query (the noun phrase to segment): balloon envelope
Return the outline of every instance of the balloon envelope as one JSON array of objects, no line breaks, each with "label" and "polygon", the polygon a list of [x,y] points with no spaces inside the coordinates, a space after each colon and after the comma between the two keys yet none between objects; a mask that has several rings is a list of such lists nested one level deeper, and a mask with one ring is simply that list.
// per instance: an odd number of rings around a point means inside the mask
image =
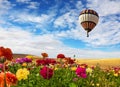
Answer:
[{"label": "balloon envelope", "polygon": [[87,32],[87,38],[89,36],[88,33],[97,25],[99,18],[99,17],[96,11],[90,9],[86,9],[82,11],[81,12],[79,16],[79,19],[80,23],[82,26]]}]

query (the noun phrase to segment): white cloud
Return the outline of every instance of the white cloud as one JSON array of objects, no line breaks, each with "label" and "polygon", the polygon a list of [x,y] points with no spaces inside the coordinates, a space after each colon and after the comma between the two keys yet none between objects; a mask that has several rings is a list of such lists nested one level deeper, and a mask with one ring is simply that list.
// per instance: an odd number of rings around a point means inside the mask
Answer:
[{"label": "white cloud", "polygon": [[[0,35],[0,43],[1,41],[0,45],[2,46],[11,48],[14,53],[25,53],[32,54],[40,56],[41,53],[43,52],[47,52],[49,55],[49,57],[53,57],[55,58],[59,53],[63,53],[68,57],[73,57],[73,55],[76,55],[76,58],[103,58],[107,57],[111,58],[115,57],[113,58],[120,56],[120,53],[118,52],[105,52],[94,50],[95,51],[88,50],[84,50],[73,48],[68,47],[63,44],[59,39],[59,38],[51,34],[39,35],[35,35],[27,31],[23,30],[18,27],[15,27],[14,25],[14,27],[10,29],[10,28],[7,30],[1,27],[0,28],[0,32],[3,32]],[[93,56],[94,53],[97,54]]]},{"label": "white cloud", "polygon": [[68,27],[69,29],[74,28],[76,22],[77,16],[75,15],[77,15],[74,10],[72,10],[66,13],[61,16],[58,17],[54,22],[54,26],[57,28],[61,27],[61,28],[65,29],[64,28]]},{"label": "white cloud", "polygon": [[23,3],[28,3],[32,0],[16,0],[16,2]]},{"label": "white cloud", "polygon": [[[64,9],[63,13],[60,9],[61,17],[55,12],[59,12],[54,8],[58,6],[56,4],[55,7],[51,7],[50,10],[48,10],[46,14],[43,14],[37,15],[37,13],[33,14],[31,14],[27,12],[13,11],[13,9],[5,19],[2,15],[0,22],[0,32],[2,32],[0,35],[0,45],[2,46],[9,47],[16,53],[27,53],[31,54],[40,55],[41,52],[47,52],[50,56],[51,57],[55,57],[59,53],[63,53],[67,56],[73,57],[74,53],[78,58],[93,58],[114,57],[118,57],[120,56],[120,52],[107,52],[96,50],[87,50],[72,48],[64,45],[64,43],[59,39],[64,38],[70,38],[80,40],[83,42],[85,42],[88,47],[91,46],[91,48],[98,47],[111,46],[111,45],[115,46],[116,44],[120,44],[120,31],[120,21],[119,23],[120,17],[115,15],[120,13],[120,9],[118,8],[119,0],[113,1],[108,1],[110,0],[102,1],[106,4],[101,3],[103,2],[98,0],[94,0],[92,1],[88,0],[89,2],[86,6],[95,9],[100,15],[100,19],[98,24],[95,28],[95,29],[90,32],[90,37],[88,38],[86,37],[86,33],[79,23],[78,21],[78,17],[80,12],[83,8],[82,2],[78,1],[75,4],[76,9],[72,9],[71,6],[65,5],[66,7],[62,8]],[[8,21],[10,21],[22,24],[32,24],[34,25],[34,29],[32,30],[36,31],[35,27],[42,30],[42,32],[48,32],[47,27],[52,28],[48,25],[53,23],[56,29],[60,27],[62,29],[60,32],[56,30],[51,33],[50,32],[42,35],[35,35],[31,32],[27,32],[33,28],[28,27],[30,28],[27,29],[16,25]],[[7,11],[13,6],[9,1],[5,0],[0,0],[0,15],[10,11]],[[36,2],[33,3],[32,0],[17,0],[17,2],[22,3],[28,4],[27,6],[34,9],[38,6]],[[111,11],[106,7],[108,7],[112,10],[114,10],[115,11]],[[59,17],[55,19],[56,14],[57,15],[59,16]],[[64,28],[69,28],[65,30],[64,29]],[[53,8],[54,9],[56,10],[54,12]],[[111,7],[115,5],[115,7]]]},{"label": "white cloud", "polygon": [[[60,28],[58,27],[63,28],[69,27],[67,28],[69,29],[73,29],[75,26],[77,22],[79,14],[79,9],[82,9],[83,7],[82,3],[80,2],[82,1],[77,1],[75,5],[76,9],[72,9],[70,5],[71,4],[66,3],[64,7],[61,9],[60,8],[60,13],[64,13],[62,14],[57,18],[56,19],[54,22],[54,26],[57,28]],[[71,1],[71,2],[74,6],[74,2]]]},{"label": "white cloud", "polygon": [[38,36],[34,35],[31,33],[24,30],[19,29],[18,27],[13,27],[11,30],[10,28],[7,30],[1,27],[0,28],[0,32],[3,32],[0,35],[0,39],[1,37],[0,42],[1,42],[0,45],[3,46],[10,47],[13,51],[15,53],[26,53],[39,55],[40,53],[41,52],[45,50],[49,50],[48,49],[57,47],[56,43],[57,44],[59,44],[60,46],[61,42],[60,41],[56,39],[53,35],[46,35]]},{"label": "white cloud", "polygon": [[[89,38],[90,39],[86,39],[85,41],[94,46],[108,46],[113,45],[120,44],[120,39],[119,41],[120,37],[119,39],[120,35],[120,31],[119,33],[120,29],[120,22],[115,19],[113,20],[106,19],[105,16],[103,19],[101,16],[101,21],[100,19],[99,23],[93,31],[92,30]],[[104,22],[102,21],[107,20]]]},{"label": "white cloud", "polygon": [[37,9],[39,5],[39,3],[37,2],[30,2],[28,6],[28,8],[33,9]]},{"label": "white cloud", "polygon": [[[9,20],[19,24],[29,24],[34,27],[33,28],[33,29],[31,30],[36,31],[36,29],[40,29],[42,34],[43,33],[45,32],[46,33],[49,31],[46,29],[50,28],[47,26],[55,19],[53,18],[55,14],[54,13],[48,14],[39,14],[41,15],[32,14],[25,12],[22,13],[16,12],[15,11],[13,15],[12,13],[9,17]],[[29,25],[28,28],[30,28]]]},{"label": "white cloud", "polygon": [[77,11],[78,9],[82,9],[84,6],[81,1],[77,1],[76,4]]},{"label": "white cloud", "polygon": [[120,14],[120,0],[86,0],[88,1],[87,6],[89,8],[91,8],[95,10],[99,13],[100,16],[105,16],[113,14]]},{"label": "white cloud", "polygon": [[16,2],[28,5],[26,7],[30,9],[35,9],[39,8],[40,3],[39,5],[39,3],[34,1],[34,2],[31,0],[17,0]]},{"label": "white cloud", "polygon": [[[18,13],[20,12],[15,12],[14,14],[10,15],[9,19],[10,17],[10,20],[17,22],[21,22],[26,23],[24,22],[28,23],[32,22],[30,23],[41,23],[42,24],[46,22],[51,22],[52,20],[52,16],[53,18],[54,14],[48,14],[50,15],[46,14],[40,14],[39,16],[35,14],[30,14],[26,12]],[[15,17],[15,15],[16,15],[16,16]]]},{"label": "white cloud", "polygon": [[[22,30],[17,29],[16,31],[17,26],[15,29],[11,29],[7,31],[4,29],[0,28],[0,32],[3,32],[0,34],[0,38],[3,38],[1,39],[0,40],[0,45],[6,47],[10,47],[14,53],[25,53],[32,54],[40,56],[41,52],[46,52],[48,53],[50,57],[54,57],[55,58],[59,53],[63,53],[68,57],[73,57],[74,53],[76,56],[76,57],[81,58],[100,58],[107,57],[111,58],[120,56],[120,53],[118,52],[106,52],[98,51],[84,50],[72,48],[66,46],[60,41],[59,40],[59,39],[52,35],[48,34],[40,36],[33,35],[32,33]],[[96,55],[93,56],[94,52]]]},{"label": "white cloud", "polygon": [[[57,33],[56,32],[57,36],[62,37],[71,38],[83,41],[84,42],[86,42],[86,46],[87,45],[94,47],[97,47],[95,46],[99,47],[99,46],[101,47],[113,45],[120,44],[120,39],[119,41],[120,37],[119,39],[120,35],[120,31],[119,33],[120,29],[120,22],[115,19],[114,20],[112,19],[113,20],[107,19],[107,21],[105,17],[101,18],[103,17],[101,17],[98,25],[89,33],[91,35],[88,37],[86,37],[86,32],[81,26],[81,24],[80,26],[78,22],[77,25],[75,28],[67,30],[68,31],[64,31]],[[105,21],[104,23],[102,22]]]},{"label": "white cloud", "polygon": [[[56,36],[70,38],[80,40],[87,43],[86,44],[86,45],[94,47],[100,47],[109,46],[113,45],[120,44],[120,39],[119,41],[120,33],[120,21],[119,23],[120,17],[115,14],[120,14],[120,8],[118,8],[119,2],[120,2],[119,0],[113,1],[106,0],[106,1],[93,0],[92,1],[88,0],[89,4],[88,2],[87,6],[92,8],[96,10],[97,9],[99,9],[98,12],[100,16],[98,25],[89,33],[90,35],[90,36],[88,39],[86,36],[86,31],[84,31],[84,30],[78,22],[77,15],[76,17],[77,13],[75,9],[74,11],[73,9],[69,12],[68,12],[61,16],[56,19],[54,23],[56,27],[60,27],[59,26],[64,28],[64,27],[68,26],[69,29],[66,31],[64,31],[56,33],[58,35]],[[106,9],[108,9],[107,7],[108,5],[111,6],[109,9],[112,10],[116,9],[114,10],[116,11],[110,11]],[[76,4],[76,8],[77,7],[80,7],[78,6],[82,4],[79,2],[80,4],[77,6]],[[102,13],[104,14],[100,13],[104,10],[102,9],[106,10]],[[115,7],[114,9],[114,7],[112,8],[112,6],[116,6]],[[75,23],[75,25],[72,24]],[[102,4],[105,3],[107,4]],[[81,7],[80,9],[82,9]]]},{"label": "white cloud", "polygon": [[0,16],[6,14],[4,13],[9,13],[7,11],[13,7],[13,5],[7,0],[0,0]]}]

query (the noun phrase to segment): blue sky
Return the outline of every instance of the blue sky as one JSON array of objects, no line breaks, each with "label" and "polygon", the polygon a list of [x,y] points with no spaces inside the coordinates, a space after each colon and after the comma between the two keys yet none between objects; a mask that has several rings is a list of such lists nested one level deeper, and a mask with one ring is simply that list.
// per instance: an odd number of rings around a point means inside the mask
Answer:
[{"label": "blue sky", "polygon": [[[11,48],[14,53],[19,53],[32,54],[40,56],[41,52],[47,52],[49,55],[49,57],[56,57],[57,54],[61,53],[66,54],[64,55],[68,57],[72,57],[76,54],[76,58],[120,58],[120,5],[120,0],[0,0],[0,46],[8,47]],[[82,27],[81,26],[78,19],[81,11],[87,8],[92,9],[96,11],[99,15],[99,21],[96,27],[90,32],[90,36],[86,38],[86,33]]]}]

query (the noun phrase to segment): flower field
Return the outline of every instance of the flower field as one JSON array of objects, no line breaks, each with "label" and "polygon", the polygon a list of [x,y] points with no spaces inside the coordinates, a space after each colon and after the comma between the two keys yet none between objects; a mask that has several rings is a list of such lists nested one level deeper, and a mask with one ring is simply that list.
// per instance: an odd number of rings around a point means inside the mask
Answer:
[{"label": "flower field", "polygon": [[[99,64],[92,66],[88,65],[85,63],[79,63],[73,58],[65,57],[65,55],[63,54],[59,54],[55,57],[57,58],[48,58],[48,54],[46,53],[44,53],[40,54],[44,57],[40,58],[36,58],[33,56],[29,56],[29,55],[22,58],[11,59],[11,51],[5,51],[7,52],[3,53],[0,54],[0,87],[120,87],[120,67],[111,67],[104,69],[101,68]],[[5,57],[4,56],[3,54],[5,54],[10,55],[6,57],[9,58],[5,61],[3,61]],[[4,51],[2,51],[0,50],[2,52]]]}]

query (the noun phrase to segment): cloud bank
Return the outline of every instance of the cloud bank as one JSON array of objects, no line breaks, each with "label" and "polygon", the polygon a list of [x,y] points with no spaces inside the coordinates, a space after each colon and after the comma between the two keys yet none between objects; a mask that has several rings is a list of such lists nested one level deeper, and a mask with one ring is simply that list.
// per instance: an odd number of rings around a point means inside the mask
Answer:
[{"label": "cloud bank", "polygon": [[[60,2],[56,0],[53,2],[57,4],[56,5],[52,5],[46,10],[42,12],[42,10],[43,9],[39,8],[42,4],[42,3],[36,1],[36,2],[32,0],[17,0],[14,3],[8,0],[0,0],[0,33],[1,31],[0,38],[0,46],[3,46],[12,48],[13,52],[16,53],[26,53],[30,54],[39,55],[43,52],[47,52],[48,53],[50,57],[55,57],[59,53],[63,53],[67,56],[73,57],[73,55],[76,55],[76,57],[81,58],[111,58],[120,57],[120,49],[119,51],[120,45],[120,15],[120,9],[119,7],[120,1],[118,0],[87,0],[86,3],[81,1],[76,1]],[[90,32],[90,37],[88,38],[86,37],[86,33],[79,23],[78,17],[81,10],[85,9],[86,7],[91,8],[97,11],[99,15],[100,16],[98,25],[96,26],[94,30]],[[61,40],[65,39],[63,40],[69,39],[78,40],[84,42],[85,45],[84,49],[71,47],[66,44]],[[18,5],[23,5],[23,10],[19,9]],[[49,1],[44,4],[49,4],[50,2]],[[39,10],[41,11],[39,14],[38,11]]]}]

